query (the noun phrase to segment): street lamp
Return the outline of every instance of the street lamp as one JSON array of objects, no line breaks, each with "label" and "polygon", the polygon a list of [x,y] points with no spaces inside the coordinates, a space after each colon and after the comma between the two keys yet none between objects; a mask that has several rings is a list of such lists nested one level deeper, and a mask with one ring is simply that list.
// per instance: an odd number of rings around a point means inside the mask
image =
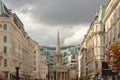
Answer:
[{"label": "street lamp", "polygon": [[58,80],[56,78],[56,69],[54,72],[54,80]]},{"label": "street lamp", "polygon": [[49,76],[50,78],[49,73],[49,60],[46,62],[48,62],[47,67],[48,65],[48,80],[49,80]]},{"label": "street lamp", "polygon": [[15,67],[16,71],[16,80],[19,80],[19,67]]}]

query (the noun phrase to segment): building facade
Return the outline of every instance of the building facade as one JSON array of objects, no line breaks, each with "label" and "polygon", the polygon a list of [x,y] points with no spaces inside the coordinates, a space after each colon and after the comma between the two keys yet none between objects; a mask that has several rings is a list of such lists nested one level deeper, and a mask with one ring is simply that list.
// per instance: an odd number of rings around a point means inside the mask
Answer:
[{"label": "building facade", "polygon": [[15,76],[15,72],[16,72],[15,68],[18,67],[20,68],[19,72],[20,74],[20,78],[26,80],[29,78],[33,71],[33,61],[34,45],[32,39],[28,36],[24,29],[24,25],[23,24],[17,16],[16,14],[11,12],[11,10],[7,9],[7,7],[3,4],[2,0],[0,0],[0,53],[2,53],[2,58],[0,55],[1,59],[0,57],[1,64],[0,68],[1,72],[5,74],[6,76],[6,78],[13,80],[13,79]]},{"label": "building facade", "polygon": [[81,73],[80,73],[83,78],[86,78],[84,77],[88,78],[88,76],[91,80],[95,78],[101,79],[100,75],[101,77],[102,66],[102,62],[103,62],[105,57],[104,54],[105,44],[104,46],[105,42],[105,38],[104,31],[105,31],[102,21],[102,19],[104,15],[104,6],[102,6],[98,12],[96,14],[92,23],[91,24],[89,29],[88,30],[87,34],[86,34],[84,39],[81,45],[81,47],[79,55],[81,59],[81,64],[78,65],[82,65],[81,66],[80,70],[82,70]]},{"label": "building facade", "polygon": [[40,56],[41,56],[40,59],[40,74],[41,80],[47,80],[48,72],[48,65],[46,55],[42,52]]},{"label": "building facade", "polygon": [[106,49],[111,45],[111,44],[120,39],[120,1],[118,0],[108,0],[108,2],[106,6],[105,15],[103,19],[103,21],[105,25],[105,31],[106,43],[105,41]]},{"label": "building facade", "polygon": [[[118,73],[116,76],[114,72],[112,72],[112,69],[108,68],[106,68],[107,70],[102,69],[104,68],[106,64],[104,64],[102,63],[106,61],[105,51],[107,51],[111,45],[111,44],[115,43],[115,42],[120,40],[120,0],[108,0],[106,5],[104,6],[106,7],[101,7],[90,26],[90,27],[81,45],[81,47],[79,55],[79,76],[85,79],[86,79],[86,75],[91,79],[96,78],[101,80],[103,78],[107,78],[112,80],[114,77],[115,75],[115,80],[117,79],[118,75]],[[106,65],[108,66],[110,66],[110,65]]]},{"label": "building facade", "polygon": [[[105,39],[106,37],[105,42],[105,50],[107,51],[111,45],[112,44],[116,43],[115,42],[120,40],[120,0],[108,0],[106,6],[105,13],[105,17],[104,15],[103,21],[105,29]],[[116,79],[114,80],[120,80],[116,78],[119,76],[117,75],[119,74],[115,75],[109,74],[113,76],[107,76],[107,78],[112,79],[115,77]],[[111,68],[108,69],[113,70]],[[110,66],[109,64],[108,66]]]},{"label": "building facade", "polygon": [[35,45],[34,49],[33,60],[34,67],[34,71],[32,76],[36,79],[39,79],[40,80],[41,78],[40,74],[41,75],[40,71],[41,73],[41,55],[42,53],[40,49],[39,48],[39,44],[36,42],[34,42],[34,47]]},{"label": "building facade", "polygon": [[81,46],[80,51],[78,57],[78,80],[81,79],[86,76],[86,71],[88,67],[86,67],[86,63],[87,63],[86,57],[87,51],[85,38],[84,38],[80,46]]}]

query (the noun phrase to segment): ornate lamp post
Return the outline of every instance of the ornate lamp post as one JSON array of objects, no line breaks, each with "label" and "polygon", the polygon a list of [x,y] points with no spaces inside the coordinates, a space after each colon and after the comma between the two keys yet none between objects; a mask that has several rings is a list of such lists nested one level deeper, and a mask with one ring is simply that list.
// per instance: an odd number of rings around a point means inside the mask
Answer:
[{"label": "ornate lamp post", "polygon": [[15,67],[16,71],[16,80],[19,80],[19,67]]},{"label": "ornate lamp post", "polygon": [[48,69],[48,80],[49,80],[50,77],[49,72],[49,60],[47,60],[48,64],[47,63]]},{"label": "ornate lamp post", "polygon": [[56,69],[54,72],[54,80],[58,80],[56,78]]}]

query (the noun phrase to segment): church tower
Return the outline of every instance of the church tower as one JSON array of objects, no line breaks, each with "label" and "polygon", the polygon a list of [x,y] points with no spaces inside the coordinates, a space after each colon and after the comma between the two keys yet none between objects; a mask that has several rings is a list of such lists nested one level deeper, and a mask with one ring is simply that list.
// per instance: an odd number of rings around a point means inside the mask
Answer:
[{"label": "church tower", "polygon": [[2,0],[0,0],[0,16],[6,13],[4,8],[4,4],[3,4]]},{"label": "church tower", "polygon": [[62,55],[60,51],[60,41],[59,36],[59,32],[58,30],[57,36],[56,47],[56,51],[54,55],[54,67],[61,67],[62,65]]}]

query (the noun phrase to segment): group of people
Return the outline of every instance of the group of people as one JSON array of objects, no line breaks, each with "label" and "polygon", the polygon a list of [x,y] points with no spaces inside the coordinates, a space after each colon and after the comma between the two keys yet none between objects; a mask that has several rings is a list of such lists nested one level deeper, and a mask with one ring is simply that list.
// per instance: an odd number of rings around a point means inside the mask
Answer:
[{"label": "group of people", "polygon": [[5,80],[5,74],[0,74],[0,80]]}]

